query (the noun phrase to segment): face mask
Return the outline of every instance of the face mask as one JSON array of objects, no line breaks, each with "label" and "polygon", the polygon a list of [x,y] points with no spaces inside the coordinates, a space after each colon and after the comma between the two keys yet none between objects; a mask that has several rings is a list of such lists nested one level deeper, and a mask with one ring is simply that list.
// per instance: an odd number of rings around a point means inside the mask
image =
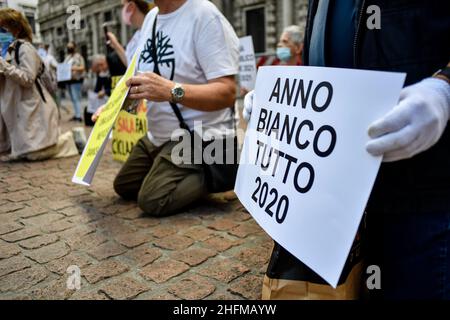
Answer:
[{"label": "face mask", "polygon": [[3,29],[0,29],[0,43],[9,42],[13,42],[15,40],[14,36],[10,33]]},{"label": "face mask", "polygon": [[98,73],[99,77],[105,78],[109,77],[109,71],[103,71]]},{"label": "face mask", "polygon": [[284,47],[279,47],[281,48],[277,48],[277,55],[278,59],[279,59],[283,62],[288,62],[292,57],[291,51],[290,48]]},{"label": "face mask", "polygon": [[128,12],[128,8],[130,4],[131,3],[127,3],[122,9],[122,20],[126,25],[131,26],[131,18],[133,14],[133,12],[129,11]]},{"label": "face mask", "polygon": [[6,55],[9,47],[14,41],[15,39],[13,35],[2,28],[0,28],[0,52],[2,57],[5,58]]},{"label": "face mask", "polygon": [[38,51],[39,56],[43,58],[45,58],[47,55],[47,51],[45,49],[41,48],[39,48]]},{"label": "face mask", "polygon": [[71,47],[69,47],[68,49],[67,47],[67,51],[69,54],[73,54],[75,51],[75,49]]}]

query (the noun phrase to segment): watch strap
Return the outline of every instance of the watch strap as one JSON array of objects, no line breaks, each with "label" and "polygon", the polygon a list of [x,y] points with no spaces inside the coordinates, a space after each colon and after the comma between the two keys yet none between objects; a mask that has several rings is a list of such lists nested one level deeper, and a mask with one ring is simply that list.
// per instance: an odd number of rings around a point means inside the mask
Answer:
[{"label": "watch strap", "polygon": [[445,81],[449,84],[450,84],[450,67],[448,66],[436,72],[433,76],[435,78],[441,79]]}]

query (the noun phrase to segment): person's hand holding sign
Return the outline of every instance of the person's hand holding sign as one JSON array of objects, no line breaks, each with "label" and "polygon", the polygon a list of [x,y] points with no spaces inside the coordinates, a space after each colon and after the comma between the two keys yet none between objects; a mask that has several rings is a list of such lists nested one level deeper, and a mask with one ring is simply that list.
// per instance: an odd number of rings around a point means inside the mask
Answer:
[{"label": "person's hand holding sign", "polygon": [[91,120],[94,122],[96,122],[106,106],[107,105],[102,105],[104,106],[99,107],[96,112],[92,115]]},{"label": "person's hand holding sign", "polygon": [[172,97],[171,91],[175,84],[174,82],[166,79],[152,72],[143,72],[133,77],[126,82],[127,86],[130,87],[130,93],[129,98],[135,100],[139,100],[143,99],[155,102],[162,102],[171,101]]},{"label": "person's hand holding sign", "polygon": [[244,100],[244,104],[243,115],[244,119],[248,122],[250,122],[251,115],[253,107],[254,101],[254,91],[250,91],[245,97]]},{"label": "person's hand holding sign", "polygon": [[402,91],[399,104],[383,118],[370,126],[369,130],[369,134],[372,140],[367,144],[367,151],[375,156],[379,156],[384,155],[384,162],[392,162],[407,159],[427,150],[436,144],[443,134],[449,121],[450,111],[450,86],[446,81],[431,78],[423,81],[417,84],[407,87]]}]

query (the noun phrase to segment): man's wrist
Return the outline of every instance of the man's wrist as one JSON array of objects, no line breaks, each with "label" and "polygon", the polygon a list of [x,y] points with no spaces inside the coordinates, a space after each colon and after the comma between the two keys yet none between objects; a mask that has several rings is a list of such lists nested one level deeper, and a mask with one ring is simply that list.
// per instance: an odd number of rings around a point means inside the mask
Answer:
[{"label": "man's wrist", "polygon": [[179,83],[174,83],[174,84],[171,89],[171,97],[170,102],[175,103],[181,103],[185,96],[185,89],[183,85]]},{"label": "man's wrist", "polygon": [[436,72],[433,76],[433,78],[438,78],[436,79],[444,80],[446,83],[450,85],[450,64],[444,68]]},{"label": "man's wrist", "polygon": [[435,92],[441,96],[444,101],[443,103],[445,104],[447,113],[450,119],[450,86],[448,82],[447,81],[434,76],[435,77],[428,78],[422,81],[422,83],[428,86],[429,88],[433,88]]}]

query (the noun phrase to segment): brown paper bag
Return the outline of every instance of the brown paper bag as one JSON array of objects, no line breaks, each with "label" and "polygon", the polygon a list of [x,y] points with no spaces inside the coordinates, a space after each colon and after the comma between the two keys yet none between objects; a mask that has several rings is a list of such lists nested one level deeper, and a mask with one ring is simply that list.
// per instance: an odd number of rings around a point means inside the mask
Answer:
[{"label": "brown paper bag", "polygon": [[363,298],[365,290],[363,286],[363,259],[362,250],[363,236],[365,233],[365,218],[361,225],[341,276],[338,287],[335,289],[326,283],[322,278],[278,244],[275,244],[267,272],[263,282],[262,297],[263,300],[354,300]]}]

